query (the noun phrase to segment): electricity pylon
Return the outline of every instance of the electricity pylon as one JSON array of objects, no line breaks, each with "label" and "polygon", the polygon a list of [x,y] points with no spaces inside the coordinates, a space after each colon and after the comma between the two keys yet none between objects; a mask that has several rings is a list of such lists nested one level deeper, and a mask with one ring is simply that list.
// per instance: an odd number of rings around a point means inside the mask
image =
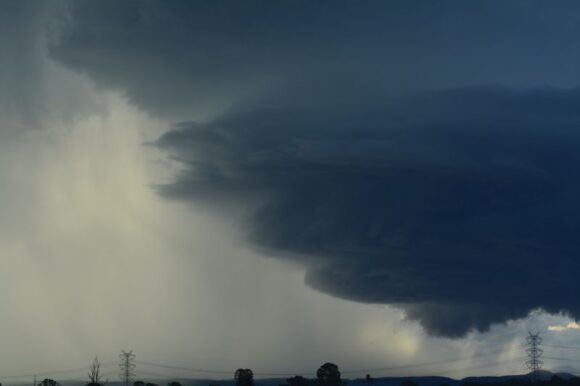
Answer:
[{"label": "electricity pylon", "polygon": [[135,367],[133,361],[136,357],[132,350],[127,352],[123,351],[119,356],[121,360],[121,362],[119,366],[121,371],[120,376],[121,380],[124,382],[125,386],[130,386],[130,385],[134,379],[135,375],[134,371]]},{"label": "electricity pylon", "polygon": [[528,368],[532,371],[532,382],[535,382],[537,377],[537,372],[543,365],[543,361],[540,359],[543,353],[543,350],[539,348],[543,338],[540,337],[540,331],[533,335],[530,331],[526,341],[528,347],[526,350],[527,356],[528,354],[528,359],[525,363]]}]

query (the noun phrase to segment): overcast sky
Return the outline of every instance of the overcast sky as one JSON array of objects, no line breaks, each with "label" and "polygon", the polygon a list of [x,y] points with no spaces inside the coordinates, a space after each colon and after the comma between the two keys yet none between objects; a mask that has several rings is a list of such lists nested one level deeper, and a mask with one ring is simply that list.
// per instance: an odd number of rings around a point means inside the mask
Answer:
[{"label": "overcast sky", "polygon": [[[542,332],[547,357],[576,359],[580,352],[550,346],[580,346],[580,5],[574,1],[0,1],[0,380],[5,384],[27,378],[2,378],[13,375],[37,374],[85,367],[97,354],[112,380],[120,350],[135,350],[138,361],[233,373],[240,366],[256,372],[312,375],[327,360],[338,364],[346,377],[364,376],[369,370],[449,360],[449,363],[369,372],[374,375],[463,375],[525,373],[523,345],[528,330]],[[146,380],[152,373],[204,377],[229,375],[172,371],[138,364],[137,377]],[[546,368],[574,370],[574,362],[546,359]],[[61,379],[85,377],[85,369],[62,373]]]}]

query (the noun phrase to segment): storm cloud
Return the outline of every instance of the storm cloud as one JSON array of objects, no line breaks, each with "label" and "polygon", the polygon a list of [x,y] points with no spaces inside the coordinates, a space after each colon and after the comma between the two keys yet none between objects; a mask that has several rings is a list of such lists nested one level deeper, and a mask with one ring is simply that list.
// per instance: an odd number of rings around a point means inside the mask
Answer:
[{"label": "storm cloud", "polygon": [[51,41],[50,52],[53,57],[70,68],[89,75],[100,88],[122,91],[134,103],[153,114],[178,121],[218,115],[228,108],[244,106],[303,105],[328,107],[377,104],[383,98],[411,91],[483,84],[499,84],[513,86],[567,86],[579,83],[580,52],[576,48],[580,16],[576,2],[559,1],[557,8],[541,2],[488,2],[468,3],[452,0],[434,3],[423,1],[293,1],[273,2],[261,0],[235,1],[130,0],[121,2],[107,0],[96,2],[67,2],[68,15],[60,24],[60,31]]},{"label": "storm cloud", "polygon": [[326,293],[361,302],[395,304],[407,311],[408,318],[419,320],[429,332],[440,335],[461,335],[473,328],[484,330],[492,323],[523,317],[536,308],[579,315],[575,299],[578,244],[576,231],[580,223],[578,169],[580,162],[578,134],[580,91],[551,89],[522,91],[476,88],[444,91],[407,99],[395,109],[387,105],[384,110],[334,118],[294,111],[271,111],[229,116],[206,124],[180,124],[157,142],[188,166],[175,182],[162,188],[162,193],[173,198],[200,200],[215,204],[261,200],[263,204],[248,220],[251,242],[282,258],[298,259],[307,265],[306,283]]},{"label": "storm cloud", "polygon": [[49,125],[58,125],[69,124],[92,111],[104,108],[96,98],[91,97],[92,86],[81,81],[77,75],[65,70],[60,66],[47,58],[47,46],[57,28],[63,4],[56,0],[46,1],[41,3],[25,0],[21,1],[9,1],[2,4],[0,15],[0,77],[0,136],[4,141],[32,130],[38,130]]},{"label": "storm cloud", "polygon": [[578,245],[576,234],[580,220],[578,171],[580,138],[578,134],[580,90],[568,86],[578,84],[579,51],[571,49],[577,40],[577,14],[572,3],[548,9],[540,3],[388,2],[208,2],[107,2],[70,4],[70,19],[51,48],[52,56],[70,68],[88,74],[98,86],[123,91],[130,101],[152,114],[179,122],[155,143],[184,166],[174,182],[158,188],[165,197],[200,203],[219,212],[223,207],[252,208],[243,220],[249,242],[268,255],[304,264],[307,284],[325,293],[360,302],[396,305],[433,335],[460,336],[473,329],[485,331],[491,324],[524,317],[537,308],[580,316],[580,307],[575,299]]}]

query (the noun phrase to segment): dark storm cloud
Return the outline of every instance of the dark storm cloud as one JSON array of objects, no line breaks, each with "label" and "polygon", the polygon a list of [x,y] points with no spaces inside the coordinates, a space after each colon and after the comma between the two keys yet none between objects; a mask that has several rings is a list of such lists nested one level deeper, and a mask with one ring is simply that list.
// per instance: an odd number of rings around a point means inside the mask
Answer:
[{"label": "dark storm cloud", "polygon": [[51,47],[51,55],[71,68],[87,73],[102,87],[123,90],[133,102],[153,113],[178,120],[189,119],[208,110],[215,111],[242,103],[249,105],[305,103],[320,105],[351,104],[355,101],[363,105],[407,90],[494,83],[517,85],[564,85],[579,81],[580,51],[575,48],[579,37],[580,7],[574,2],[560,2],[558,7],[541,2],[385,1],[227,1],[223,0],[199,1],[106,0],[95,2],[70,2],[70,23],[63,28],[60,40]]},{"label": "dark storm cloud", "polygon": [[44,128],[53,125],[62,127],[93,110],[97,104],[87,93],[89,87],[75,77],[67,77],[63,69],[47,58],[47,44],[52,38],[62,10],[60,0],[48,0],[41,2],[31,0],[11,1],[0,1],[0,136],[3,140],[10,139],[30,130]]},{"label": "dark storm cloud", "polygon": [[42,98],[43,87],[42,66],[41,58],[42,52],[40,37],[43,26],[43,15],[48,7],[46,3],[40,4],[35,4],[30,1],[8,1],[0,4],[0,54],[2,58],[0,62],[0,82],[2,86],[0,90],[0,134],[16,131],[23,127],[36,127],[44,106]]},{"label": "dark storm cloud", "polygon": [[[154,114],[183,121],[156,143],[186,166],[175,182],[160,189],[165,196],[204,203],[212,207],[257,205],[256,211],[247,219],[251,243],[272,255],[301,261],[308,269],[305,281],[314,288],[346,299],[397,305],[434,335],[458,336],[473,328],[484,331],[490,324],[524,316],[535,307],[580,316],[580,308],[574,298],[578,266],[576,232],[580,223],[578,168],[580,90],[559,87],[579,81],[578,5],[561,1],[556,8],[539,2],[287,1],[209,1],[71,2],[71,20],[50,52],[69,67],[88,73],[101,87],[123,90],[132,102]],[[188,122],[209,109],[213,118],[204,124]],[[466,87],[481,84],[501,84],[505,87]]]},{"label": "dark storm cloud", "polygon": [[575,294],[577,289],[580,214],[579,195],[580,97],[580,90],[543,89],[523,92],[489,88],[473,88],[443,91],[392,102],[380,110],[359,112],[351,111],[336,116],[297,111],[264,111],[226,116],[207,124],[180,124],[157,142],[189,167],[174,183],[162,188],[168,197],[197,200],[219,205],[259,198],[264,203],[248,222],[252,242],[280,258],[299,259],[307,265],[306,283],[324,292],[362,302],[394,304],[406,310],[409,318],[419,320],[429,332],[442,335],[461,335],[473,327],[484,331],[490,324],[524,316],[533,309],[542,308],[552,312],[564,311],[580,316]]}]

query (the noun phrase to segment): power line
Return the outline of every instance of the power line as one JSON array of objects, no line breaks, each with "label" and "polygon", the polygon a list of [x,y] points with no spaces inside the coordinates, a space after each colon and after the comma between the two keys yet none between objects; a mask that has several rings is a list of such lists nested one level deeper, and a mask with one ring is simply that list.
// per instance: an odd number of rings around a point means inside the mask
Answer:
[{"label": "power line", "polygon": [[[419,363],[386,367],[378,368],[371,368],[357,369],[341,370],[342,374],[364,373],[389,371],[396,370],[400,370],[444,364],[459,362],[469,360],[478,357],[483,357],[494,356],[502,352],[507,351],[502,349],[467,357]],[[134,361],[147,366],[192,372],[205,373],[210,374],[231,375],[232,371],[217,370],[197,368],[192,368],[168,365],[142,361]],[[254,372],[255,375],[264,376],[292,376],[298,374],[304,374],[312,372],[310,371],[303,372],[295,372],[291,373],[283,372]]]},{"label": "power line", "polygon": [[[81,371],[85,372],[88,366],[83,366],[85,367],[81,367],[73,369],[53,371],[40,372],[36,372],[32,374],[8,375],[0,375],[0,379],[9,379],[28,378],[37,376],[47,376],[52,375],[67,374]],[[101,364],[105,366],[111,365],[117,362],[107,362]]]},{"label": "power line", "polygon": [[[122,377],[127,386],[134,377],[135,362],[148,366],[173,370],[207,374],[232,375],[233,371],[185,367],[168,365],[142,361],[134,361],[134,354],[131,352],[123,352],[120,356],[123,361],[120,368],[123,370]],[[347,369],[340,372],[346,374],[381,372],[410,369],[455,363],[470,360],[474,358],[485,357],[509,351],[505,349],[501,349],[466,357],[410,364],[376,368]],[[534,335],[530,333],[528,337],[528,345],[530,346],[527,350],[529,361],[533,371],[534,366],[530,361],[536,363],[537,369],[543,364],[540,358],[542,350],[538,348],[541,339],[538,333]],[[28,374],[0,376],[0,379],[7,379],[30,378],[38,375],[42,376],[63,374],[67,374],[86,370],[86,366],[77,368],[65,370],[41,372],[37,372],[33,374]],[[307,374],[312,372],[310,370],[305,372],[256,372],[255,375],[262,376],[292,376],[298,374]],[[479,366],[473,366],[465,368],[445,371],[445,374],[491,367],[497,365],[496,363]],[[546,347],[580,350],[580,347],[551,345],[546,345]],[[555,357],[544,357],[545,359],[554,360],[574,361],[574,359]],[[536,337],[535,356],[535,361],[533,353],[534,348],[530,341],[532,335]],[[148,374],[158,376],[169,376],[155,373],[150,373],[139,371],[140,374]],[[101,364],[107,366],[116,363],[112,361]],[[512,359],[501,362],[504,363],[522,359]],[[127,378],[127,369],[129,373]]]},{"label": "power line", "polygon": [[[42,376],[55,375],[72,373],[81,371],[85,372],[88,366],[83,366],[85,367],[81,367],[73,369],[53,371],[40,372],[36,372],[32,374],[9,375],[0,375],[0,379],[11,379],[24,378],[38,376]],[[102,365],[110,365],[116,362],[107,362]]]},{"label": "power line", "polygon": [[553,345],[548,345],[544,344],[544,347],[556,348],[565,349],[576,350],[580,350],[580,347],[571,346]]},{"label": "power line", "polygon": [[[170,369],[175,370],[179,370],[193,372],[207,373],[216,374],[225,374],[232,375],[234,371],[211,370],[206,369],[190,368],[175,366],[154,363],[142,361],[135,361],[135,363],[142,364],[148,366]],[[258,373],[253,373],[256,374]]]},{"label": "power line", "polygon": [[499,353],[506,351],[505,349],[501,349],[497,350],[494,350],[490,352],[473,355],[469,357],[464,357],[460,358],[443,360],[427,362],[412,364],[393,366],[380,368],[375,368],[341,371],[341,373],[352,373],[375,372],[380,372],[385,371],[406,369],[413,368],[430,366],[434,365],[452,363],[459,362],[481,357],[495,356]]},{"label": "power line", "polygon": [[[485,368],[496,367],[500,366],[501,364],[518,362],[526,358],[524,356],[516,358],[505,360],[500,364],[496,362],[475,366],[466,367],[462,368],[445,371],[434,375],[443,375],[451,373],[461,372]],[[140,361],[140,363],[151,366],[176,370],[180,370],[200,372],[209,372],[223,374],[231,374],[231,371],[208,370],[202,369],[194,369],[176,366],[163,365]],[[470,359],[472,358],[463,358],[450,361],[441,361],[424,363],[413,365],[388,367],[388,369],[402,369],[427,365],[449,363],[454,362],[458,362],[461,360]],[[167,374],[162,374],[143,371],[139,371],[139,374],[141,374],[159,377],[170,377],[173,375]],[[257,375],[268,375],[291,376],[297,373],[253,373]],[[364,372],[372,369],[363,369],[359,370],[354,370],[340,371],[343,373]],[[484,355],[489,357],[490,354]]]},{"label": "power line", "polygon": [[[163,374],[155,373],[144,371],[139,370],[138,374],[141,375],[141,374],[150,376],[151,377],[155,377],[160,379],[175,378],[179,379],[181,377],[176,377],[171,374]],[[139,378],[141,377],[136,377]]]},{"label": "power line", "polygon": [[568,358],[550,357],[543,356],[544,359],[556,360],[571,361],[577,362],[580,360],[576,359]]},{"label": "power line", "polygon": [[[446,371],[444,373],[436,374],[434,375],[445,375],[451,373],[461,372],[475,370],[485,368],[495,367],[501,365],[496,362],[495,363],[491,363],[484,365],[474,366],[465,368],[457,369]],[[518,362],[526,358],[524,357],[518,357],[520,358],[516,358],[502,361],[501,364],[513,362]]]}]

